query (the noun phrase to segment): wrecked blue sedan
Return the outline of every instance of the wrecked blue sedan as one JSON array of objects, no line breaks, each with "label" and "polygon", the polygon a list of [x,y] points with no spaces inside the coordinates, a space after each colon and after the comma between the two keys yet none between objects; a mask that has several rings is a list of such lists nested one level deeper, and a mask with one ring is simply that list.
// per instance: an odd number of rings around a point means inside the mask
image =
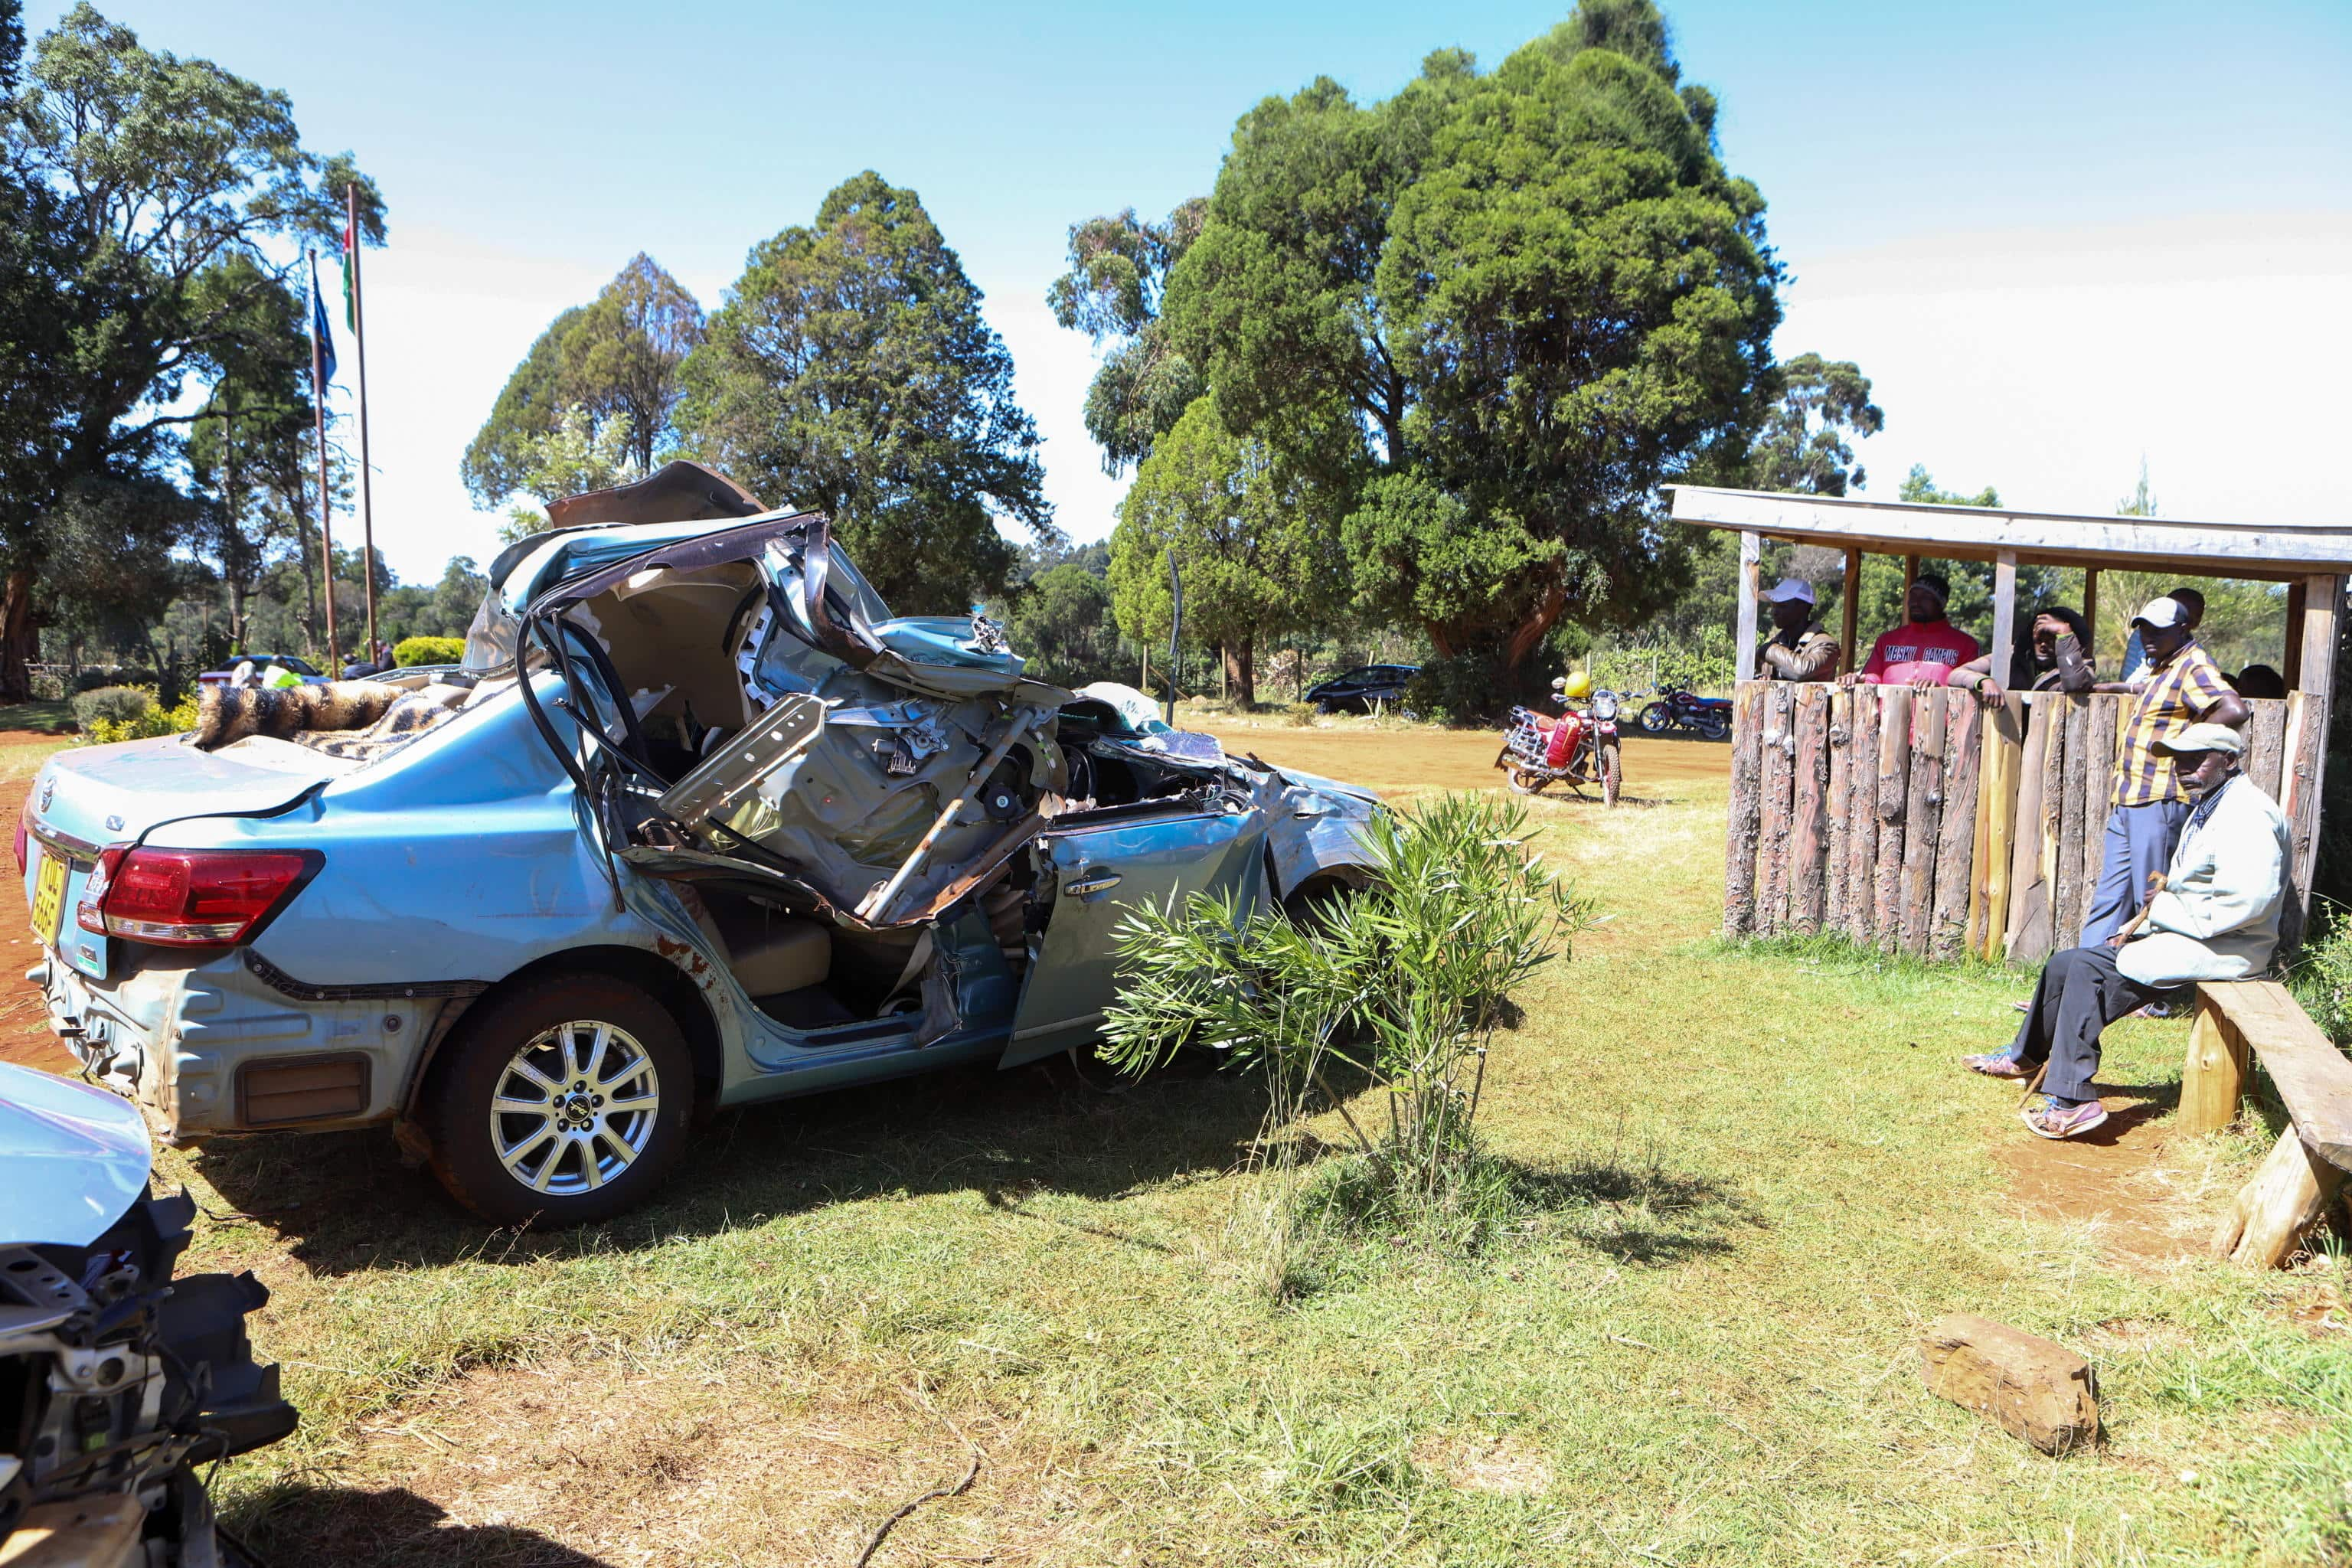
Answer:
[{"label": "wrecked blue sedan", "polygon": [[50,1022],[94,1079],[135,1100],[165,1142],[386,1122],[462,1203],[494,1221],[587,1222],[643,1201],[677,1158],[697,1118],[715,1109],[987,1059],[1009,1068],[1092,1042],[1116,984],[1113,928],[1122,904],[1204,890],[1295,908],[1364,878],[1369,794],[1225,754],[1208,736],[1139,732],[1113,706],[1036,681],[986,620],[893,617],[816,514],[774,514],[705,471],[676,464],[636,487],[561,503],[560,527],[500,554],[460,666],[283,690],[207,689],[195,734],[61,752],[33,786],[17,838]]}]

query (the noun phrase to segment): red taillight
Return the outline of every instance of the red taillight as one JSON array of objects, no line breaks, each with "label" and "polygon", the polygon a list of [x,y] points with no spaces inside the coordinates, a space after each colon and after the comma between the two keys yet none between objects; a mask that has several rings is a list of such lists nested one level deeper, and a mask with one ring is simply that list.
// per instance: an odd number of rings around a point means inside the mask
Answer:
[{"label": "red taillight", "polygon": [[100,864],[87,880],[76,913],[81,928],[141,942],[178,946],[226,946],[244,942],[317,863],[312,856],[295,851],[184,850],[117,846],[102,851]]}]

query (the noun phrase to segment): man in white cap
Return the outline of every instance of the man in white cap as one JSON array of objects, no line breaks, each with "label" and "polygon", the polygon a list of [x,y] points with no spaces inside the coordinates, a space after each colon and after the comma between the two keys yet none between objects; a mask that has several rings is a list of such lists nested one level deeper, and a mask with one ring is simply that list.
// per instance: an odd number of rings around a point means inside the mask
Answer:
[{"label": "man in white cap", "polygon": [[2122,748],[2104,839],[2102,873],[2088,903],[2079,942],[2094,948],[2112,938],[2147,900],[2150,879],[2166,868],[2191,803],[2176,770],[2167,764],[2156,746],[2195,723],[2213,723],[2236,728],[2244,724],[2250,710],[2192,636],[2193,616],[2177,598],[2164,595],[2145,604],[2132,623],[2151,659],[2148,673],[2126,717]]},{"label": "man in white cap", "polygon": [[2093,1086],[2100,1060],[2099,1039],[2103,1027],[2170,990],[2201,981],[2231,981],[2260,974],[2269,966],[2278,941],[2290,842],[2289,829],[2277,805],[2239,771],[2244,742],[2238,731],[2217,723],[2193,723],[2153,743],[2153,749],[2185,792],[2195,797],[2160,887],[2140,917],[2104,942],[2055,952],[2045,966],[2025,1018],[2009,1050],[1962,1058],[1970,1069],[1995,1077],[2025,1078],[2047,1062],[2042,1106],[2023,1111],[2028,1129],[2047,1139],[2078,1137],[2106,1120]]},{"label": "man in white cap", "polygon": [[1759,660],[1764,679],[1794,681],[1827,681],[1834,678],[1840,652],[1839,641],[1826,633],[1815,616],[1816,596],[1811,583],[1803,579],[1785,578],[1760,595],[1769,605],[1774,630],[1763,645]]}]

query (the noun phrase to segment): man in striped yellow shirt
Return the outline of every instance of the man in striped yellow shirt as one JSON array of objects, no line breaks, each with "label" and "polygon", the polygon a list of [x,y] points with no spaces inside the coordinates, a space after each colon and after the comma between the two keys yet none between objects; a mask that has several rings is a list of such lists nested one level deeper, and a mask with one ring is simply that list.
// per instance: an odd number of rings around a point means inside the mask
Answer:
[{"label": "man in striped yellow shirt", "polygon": [[2197,722],[2242,726],[2250,710],[2192,635],[2189,612],[2178,600],[2166,595],[2147,602],[2132,623],[2152,663],[2125,721],[2122,751],[2105,835],[2103,871],[2090,903],[2078,945],[2101,948],[2119,931],[2149,899],[2151,878],[2167,868],[2191,804],[2175,771],[2156,748]]}]

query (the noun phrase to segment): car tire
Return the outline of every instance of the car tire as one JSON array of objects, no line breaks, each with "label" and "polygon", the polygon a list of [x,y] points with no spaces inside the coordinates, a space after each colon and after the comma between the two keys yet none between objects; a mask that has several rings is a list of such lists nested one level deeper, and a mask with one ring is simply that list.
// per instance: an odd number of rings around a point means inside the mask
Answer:
[{"label": "car tire", "polygon": [[653,995],[627,982],[593,973],[565,973],[526,984],[467,1015],[441,1060],[425,1112],[433,1172],[457,1202],[495,1224],[561,1226],[596,1223],[625,1211],[648,1198],[683,1153],[694,1110],[695,1084],[691,1056],[675,1019]]}]

